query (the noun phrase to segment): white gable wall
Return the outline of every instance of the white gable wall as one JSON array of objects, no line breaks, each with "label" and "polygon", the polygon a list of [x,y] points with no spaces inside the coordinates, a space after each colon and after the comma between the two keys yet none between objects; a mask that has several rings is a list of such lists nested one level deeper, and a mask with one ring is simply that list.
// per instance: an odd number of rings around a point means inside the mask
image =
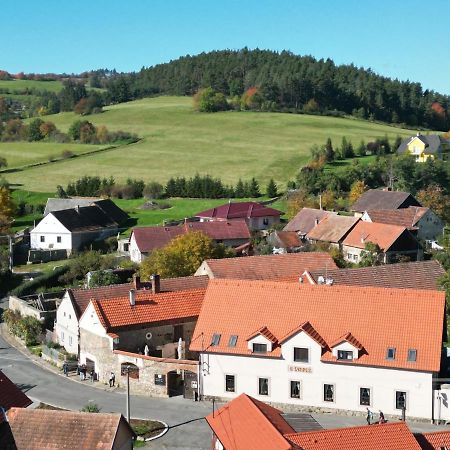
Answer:
[{"label": "white gable wall", "polygon": [[353,358],[355,358],[356,359],[359,355],[359,350],[347,341],[343,341],[332,349],[332,353],[337,359],[338,355],[338,351],[349,351],[353,352]]},{"label": "white gable wall", "polygon": [[268,345],[267,346],[268,351],[272,351],[272,342],[262,335],[258,334],[258,335],[248,341],[248,349],[252,350],[253,348],[253,343],[262,344]]},{"label": "white gable wall", "polygon": [[[50,213],[44,217],[34,229],[30,233],[30,243],[32,249],[59,249],[72,250],[72,243],[71,232],[58,221],[52,213]],[[43,236],[44,242],[40,241]],[[57,242],[59,237],[61,242]]]},{"label": "white gable wall", "polygon": [[107,336],[106,330],[101,323],[99,318],[91,302],[89,304],[82,316],[79,323],[80,329],[84,329],[98,336],[103,337]]},{"label": "white gable wall", "polygon": [[143,259],[145,259],[138,246],[136,242],[134,233],[132,233],[130,240],[129,249],[130,257],[131,261],[138,263],[142,262]]},{"label": "white gable wall", "polygon": [[57,310],[56,315],[55,330],[59,344],[65,348],[69,353],[78,354],[79,336],[78,320],[74,308],[67,291],[66,292]]}]

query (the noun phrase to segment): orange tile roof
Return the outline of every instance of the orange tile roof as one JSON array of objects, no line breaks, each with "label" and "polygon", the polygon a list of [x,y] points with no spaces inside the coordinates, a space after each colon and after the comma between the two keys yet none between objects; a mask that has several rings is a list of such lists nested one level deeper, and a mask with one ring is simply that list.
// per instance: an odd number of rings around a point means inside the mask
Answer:
[{"label": "orange tile roof", "polygon": [[53,410],[12,408],[8,414],[8,421],[18,450],[65,449],[88,449],[109,450],[113,448],[119,425],[128,430],[130,439],[135,435],[121,414],[89,413]]},{"label": "orange tile roof", "polygon": [[359,350],[361,350],[364,348],[362,344],[349,332],[348,332],[343,335],[343,336],[339,337],[336,341],[330,344],[330,348],[334,348],[335,347],[343,342],[347,342],[349,343]]},{"label": "orange tile roof", "polygon": [[450,448],[450,430],[445,431],[425,433],[416,436],[418,441],[421,446],[422,450],[439,450],[442,448]]},{"label": "orange tile roof", "polygon": [[[326,343],[332,343],[348,332],[364,345],[365,352],[352,364],[377,366],[435,372],[439,371],[442,341],[442,328],[444,320],[445,292],[366,287],[313,285],[264,281],[234,280],[211,280],[205,296],[190,348],[194,351],[204,351],[230,354],[251,355],[246,340],[251,333],[265,325],[278,340],[308,320]],[[211,342],[213,333],[220,333],[223,337],[218,346],[204,348],[201,342]],[[387,347],[396,347],[396,360],[386,360]],[[407,362],[408,349],[417,349],[417,362]],[[227,343],[230,335],[238,335],[236,347],[228,347]],[[279,357],[281,353],[278,345],[267,357]],[[324,351],[322,361],[332,361],[331,351]]]},{"label": "orange tile roof", "polygon": [[205,293],[205,289],[197,289],[193,290],[154,294],[148,291],[136,291],[136,296],[135,305],[132,307],[129,301],[129,296],[118,297],[102,301],[94,300],[91,301],[102,325],[109,332],[123,328],[137,326],[143,326],[148,324],[175,321],[184,321],[195,318],[199,315],[200,310]]},{"label": "orange tile roof", "polygon": [[226,450],[289,450],[294,447],[283,437],[283,434],[295,432],[283,418],[280,411],[245,394],[242,394],[212,414],[209,415],[205,418],[215,434],[223,445]]},{"label": "orange tile roof", "polygon": [[363,249],[368,242],[378,245],[382,251],[387,251],[404,232],[407,231],[405,227],[380,223],[376,223],[359,221],[344,240],[342,245]]},{"label": "orange tile roof", "polygon": [[327,267],[330,269],[338,268],[330,255],[324,252],[303,252],[301,253],[295,253],[279,255],[250,256],[246,257],[218,259],[210,259],[205,261],[209,267],[213,274],[213,278],[253,279],[257,280],[278,279],[284,277],[294,276],[299,277],[306,270],[321,269]]},{"label": "orange tile roof", "polygon": [[320,241],[334,243],[341,242],[344,238],[359,220],[359,218],[335,215],[329,215],[324,218],[307,234],[307,238],[314,241]]},{"label": "orange tile roof", "polygon": [[421,448],[406,424],[403,422],[393,422],[384,424],[346,428],[290,434],[285,434],[285,437],[291,442],[301,447],[302,450],[378,450],[421,450]]},{"label": "orange tile roof", "polygon": [[280,340],[280,345],[286,341],[293,336],[302,331],[303,331],[307,334],[314,340],[323,348],[327,348],[327,344],[325,341],[320,335],[314,328],[309,321],[308,321],[290,331]]},{"label": "orange tile roof", "polygon": [[[0,406],[6,410],[12,407],[18,407],[25,408],[33,403],[22,390],[20,390],[0,369]],[[0,410],[0,424],[4,419],[4,417]]]},{"label": "orange tile roof", "polygon": [[371,210],[367,212],[372,222],[396,225],[405,227],[409,229],[414,228],[419,220],[429,211],[429,208],[424,207],[410,206],[411,207],[394,210],[379,209],[381,210]]},{"label": "orange tile roof", "polygon": [[247,339],[247,341],[251,340],[252,339],[258,335],[261,335],[268,339],[270,342],[275,343],[277,342],[277,339],[270,331],[266,326],[264,326],[259,329],[251,334]]}]

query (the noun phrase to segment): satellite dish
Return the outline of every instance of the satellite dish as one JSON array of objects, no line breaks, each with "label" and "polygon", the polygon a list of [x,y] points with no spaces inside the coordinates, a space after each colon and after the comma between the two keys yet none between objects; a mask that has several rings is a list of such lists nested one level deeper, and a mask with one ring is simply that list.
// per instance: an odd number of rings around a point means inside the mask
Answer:
[{"label": "satellite dish", "polygon": [[147,340],[151,340],[152,338],[152,334],[151,332],[147,332],[145,336]]}]

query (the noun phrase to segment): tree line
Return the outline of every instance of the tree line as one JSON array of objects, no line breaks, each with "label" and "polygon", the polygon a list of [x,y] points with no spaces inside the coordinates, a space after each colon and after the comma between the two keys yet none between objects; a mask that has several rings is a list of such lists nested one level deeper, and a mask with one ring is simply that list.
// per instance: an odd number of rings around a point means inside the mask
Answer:
[{"label": "tree line", "polygon": [[[349,65],[337,65],[330,59],[317,60],[310,56],[299,56],[287,51],[279,52],[263,50],[249,50],[245,48],[237,51],[224,50],[182,57],[172,62],[142,69],[136,73],[114,75],[104,81],[111,102],[123,102],[138,98],[160,94],[193,95],[203,88],[212,88],[213,96],[219,93],[247,109],[331,114],[341,112],[363,118],[407,125],[415,127],[419,126],[442,130],[449,130],[448,108],[450,97],[431,90],[424,90],[419,82],[401,81],[378,75],[371,70]],[[216,95],[216,101],[223,103],[223,98]]]}]

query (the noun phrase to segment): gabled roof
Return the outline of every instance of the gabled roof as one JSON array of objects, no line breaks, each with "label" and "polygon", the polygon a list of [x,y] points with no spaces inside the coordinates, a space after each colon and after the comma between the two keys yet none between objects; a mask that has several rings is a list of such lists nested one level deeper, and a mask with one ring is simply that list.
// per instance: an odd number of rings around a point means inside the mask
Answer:
[{"label": "gabled roof", "polygon": [[295,335],[302,331],[309,335],[312,339],[316,341],[322,348],[326,348],[327,344],[323,338],[320,335],[314,328],[309,321],[307,321],[290,331],[284,336],[280,340],[280,344],[282,344]]},{"label": "gabled roof", "polygon": [[88,449],[109,450],[113,448],[119,426],[124,427],[128,432],[130,439],[136,435],[121,414],[90,413],[55,410],[12,408],[8,414],[8,421],[18,450],[64,449]]},{"label": "gabled roof", "polygon": [[302,244],[299,236],[296,232],[292,231],[277,231],[279,230],[273,232],[270,236],[270,240],[273,242],[274,241],[279,243],[277,244],[281,244],[282,248],[290,249],[291,248],[298,248],[302,246]]},{"label": "gabled roof", "polygon": [[388,210],[384,209],[378,210],[371,210],[366,213],[370,218],[372,222],[388,224],[400,226],[410,229],[415,228],[420,219],[429,211],[429,208],[424,207],[410,206],[411,207],[394,210]]},{"label": "gabled roof", "polygon": [[378,245],[383,252],[388,251],[391,246],[406,232],[412,241],[414,238],[405,227],[371,222],[359,221],[342,242],[342,245],[357,248],[364,249],[367,243],[372,243]]},{"label": "gabled roof", "polygon": [[[0,370],[0,407],[7,411],[12,407],[16,407],[25,408],[33,403],[22,390],[18,387]],[[0,410],[0,424],[4,419],[3,414]]]},{"label": "gabled roof", "polygon": [[333,429],[292,434],[285,434],[285,437],[292,443],[297,445],[303,450],[378,450],[382,449],[387,450],[420,450],[420,447],[407,425],[403,422],[391,422],[393,423],[377,424],[367,426]]},{"label": "gabled roof", "polygon": [[343,335],[330,344],[330,348],[333,348],[344,342],[347,342],[354,346],[355,348],[359,350],[363,350],[363,345],[349,332],[348,332]]},{"label": "gabled roof", "polygon": [[182,225],[176,226],[141,227],[133,228],[130,239],[134,236],[137,246],[141,252],[146,253],[153,251],[154,249],[161,248],[170,243],[172,239],[185,234],[191,231],[200,231],[204,233],[212,239],[218,241],[238,239],[246,239],[250,240],[251,235],[246,222],[242,221],[223,221],[201,222],[188,222]]},{"label": "gabled roof", "polygon": [[307,238],[311,240],[335,243],[341,242],[344,238],[360,219],[347,216],[329,215],[324,218],[307,234]]},{"label": "gabled roof", "polygon": [[390,209],[388,210],[403,208],[410,206],[422,206],[409,192],[393,191],[388,191],[375,189],[371,189],[362,194],[360,198],[352,205],[351,210],[362,213],[366,211],[384,209]]},{"label": "gabled roof", "polygon": [[427,135],[423,135],[418,133],[416,136],[408,137],[403,140],[397,150],[398,154],[402,154],[408,151],[408,146],[414,139],[418,139],[425,144],[425,151],[424,149],[425,154],[435,154],[439,152],[442,143],[448,142],[440,136],[435,134]]},{"label": "gabled roof", "polygon": [[[332,258],[328,253],[322,252],[303,252],[297,253],[278,255],[266,255],[206,260],[203,264],[207,265],[215,278],[252,279],[257,280],[278,279],[293,276],[299,277],[306,269],[310,270],[328,267],[333,268],[337,267]],[[206,272],[201,272],[202,265],[196,274],[203,274]]]},{"label": "gabled roof", "polygon": [[[435,260],[423,261],[400,263],[370,267],[343,269],[319,270],[314,270],[309,273],[317,284],[319,276],[330,278],[333,280],[333,285],[373,286],[378,287],[406,289],[418,289],[435,290],[439,289],[438,283],[438,279],[445,274],[445,271],[439,262]],[[298,282],[297,276],[292,281]]]},{"label": "gabled roof", "polygon": [[[130,289],[147,290],[151,290],[151,282],[141,282],[138,287],[132,282],[129,283],[119,284],[86,289],[82,288],[76,289],[67,289],[67,292],[73,304],[78,318],[83,314],[91,299],[102,301],[111,298],[123,297],[129,294]],[[188,276],[183,277],[160,279],[160,292],[170,292],[197,289],[204,289],[208,286],[209,277],[205,276]]]},{"label": "gabled roof", "polygon": [[281,411],[251,397],[245,394],[242,394],[218,410],[206,417],[207,422],[226,450],[291,450],[293,447],[282,435],[295,432],[281,415]]},{"label": "gabled roof", "polygon": [[449,429],[444,431],[424,433],[415,436],[420,445],[423,450],[440,450],[443,448],[450,448],[450,433]]},{"label": "gabled roof", "polygon": [[336,213],[318,209],[310,208],[302,208],[288,224],[284,227],[283,231],[292,231],[297,232],[301,234],[306,234],[310,232],[316,225],[316,221],[320,221],[329,215],[336,215]]},{"label": "gabled roof", "polygon": [[198,317],[205,293],[205,289],[197,289],[175,292],[153,294],[151,291],[135,291],[135,306],[130,305],[129,295],[110,299],[104,301],[92,300],[91,301],[99,319],[107,332],[115,331],[126,328],[134,327],[141,328],[146,325],[176,321],[181,322],[189,321]]},{"label": "gabled roof", "polygon": [[100,230],[104,228],[113,228],[118,226],[118,223],[116,222],[100,209],[97,205],[89,206],[72,209],[62,210],[50,213],[67,229],[71,232],[93,231]]},{"label": "gabled roof", "polygon": [[[265,325],[279,341],[299,325],[309,321],[325,342],[331,344],[349,331],[364,345],[365,352],[353,364],[435,372],[439,371],[445,306],[445,293],[437,291],[423,291],[407,289],[391,289],[368,287],[309,285],[305,284],[240,280],[216,280],[210,280],[190,347],[192,351],[205,351],[214,353],[235,354],[250,356],[252,352],[248,349],[246,339],[254,331]],[[219,345],[205,349],[201,342],[211,342],[214,332],[222,335]],[[396,346],[396,360],[386,360],[387,347]],[[417,349],[417,362],[409,362],[406,357],[410,348]],[[267,352],[266,357],[280,357],[282,349],[278,346],[271,352]],[[228,347],[227,343],[231,335],[238,336],[236,347]],[[322,361],[331,361],[331,352],[327,350],[322,355]]]},{"label": "gabled roof", "polygon": [[236,219],[240,218],[244,219],[258,217],[279,216],[283,214],[281,211],[268,207],[256,202],[230,202],[210,209],[196,213],[195,217],[222,219]]},{"label": "gabled roof", "polygon": [[255,337],[259,335],[260,335],[264,337],[268,340],[273,343],[273,344],[277,342],[277,338],[274,336],[266,326],[263,326],[249,335],[246,340],[249,341]]}]

